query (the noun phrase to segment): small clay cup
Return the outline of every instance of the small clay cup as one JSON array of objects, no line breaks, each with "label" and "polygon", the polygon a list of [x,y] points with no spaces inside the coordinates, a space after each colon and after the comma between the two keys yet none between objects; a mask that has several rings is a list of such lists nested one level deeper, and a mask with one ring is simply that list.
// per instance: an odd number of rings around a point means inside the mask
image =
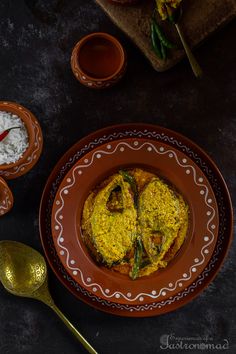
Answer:
[{"label": "small clay cup", "polygon": [[0,177],[0,216],[2,216],[8,212],[9,212],[13,205],[14,200],[13,197],[12,193],[9,187],[4,179]]},{"label": "small clay cup", "polygon": [[38,160],[40,156],[42,151],[43,139],[42,132],[39,124],[37,120],[33,114],[29,110],[22,106],[17,103],[12,102],[0,101],[0,111],[9,112],[16,115],[23,121],[25,126],[27,130],[29,141],[29,145],[24,153],[21,158],[14,163],[4,164],[0,164],[0,176],[4,177],[4,179],[13,179],[18,177],[24,174],[30,170],[34,166]]},{"label": "small clay cup", "polygon": [[71,58],[71,64],[72,70],[76,78],[84,85],[90,88],[96,89],[107,88],[117,83],[123,76],[125,72],[127,63],[125,51],[124,49],[118,40],[109,34],[100,32],[96,32],[83,37],[74,47]]}]

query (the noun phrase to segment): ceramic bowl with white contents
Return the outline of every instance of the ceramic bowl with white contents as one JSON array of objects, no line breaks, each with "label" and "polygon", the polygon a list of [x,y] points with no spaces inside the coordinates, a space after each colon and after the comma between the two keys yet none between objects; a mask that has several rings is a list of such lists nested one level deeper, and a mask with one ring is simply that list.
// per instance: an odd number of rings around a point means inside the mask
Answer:
[{"label": "ceramic bowl with white contents", "polygon": [[34,115],[26,108],[16,103],[2,101],[0,104],[0,176],[6,179],[14,179],[28,172],[37,162],[42,152],[43,140],[42,132],[39,124]]}]

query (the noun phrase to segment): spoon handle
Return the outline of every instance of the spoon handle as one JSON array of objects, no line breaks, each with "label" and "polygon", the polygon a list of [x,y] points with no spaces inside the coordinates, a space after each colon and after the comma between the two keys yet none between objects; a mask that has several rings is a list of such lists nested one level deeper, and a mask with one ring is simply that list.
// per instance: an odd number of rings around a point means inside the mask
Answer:
[{"label": "spoon handle", "polygon": [[55,310],[54,311],[64,323],[67,327],[75,336],[89,353],[92,354],[98,354],[97,352],[88,342],[79,332],[70,322],[60,310],[54,303],[50,305],[51,309]]},{"label": "spoon handle", "polygon": [[181,40],[182,44],[184,48],[190,64],[192,69],[194,73],[197,78],[201,77],[203,73],[201,68],[195,58],[192,52],[185,39],[182,31],[177,22],[175,25],[175,26]]}]

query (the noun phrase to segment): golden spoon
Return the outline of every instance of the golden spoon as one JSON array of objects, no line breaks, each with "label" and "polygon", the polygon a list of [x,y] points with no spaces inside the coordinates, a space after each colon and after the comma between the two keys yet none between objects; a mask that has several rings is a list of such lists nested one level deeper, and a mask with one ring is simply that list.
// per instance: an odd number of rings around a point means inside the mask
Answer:
[{"label": "golden spoon", "polygon": [[30,247],[18,242],[12,241],[0,241],[0,279],[5,289],[14,295],[25,297],[33,298],[43,302],[53,310],[87,350],[90,354],[98,354],[80,333],[75,328],[58,308],[55,304],[49,292],[48,285],[47,266],[44,257],[38,252]]},{"label": "golden spoon", "polygon": [[181,41],[184,49],[189,61],[191,67],[194,74],[197,78],[201,77],[203,73],[201,68],[193,54],[188,44],[185,39],[185,37],[182,30],[180,25],[179,24],[180,19],[182,15],[182,6],[180,5],[176,8],[178,9],[173,9],[166,4],[166,10],[168,14],[168,18],[170,22],[174,24]]}]

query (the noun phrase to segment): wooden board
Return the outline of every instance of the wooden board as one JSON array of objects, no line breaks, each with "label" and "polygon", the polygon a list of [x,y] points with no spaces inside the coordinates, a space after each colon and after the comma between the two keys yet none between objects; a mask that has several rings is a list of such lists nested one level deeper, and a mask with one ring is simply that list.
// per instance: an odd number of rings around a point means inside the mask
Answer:
[{"label": "wooden board", "polygon": [[[178,37],[175,27],[166,21],[162,21],[161,24],[168,35],[174,42],[178,44],[178,49],[172,50],[169,54],[168,60],[164,61],[157,58],[152,49],[150,38],[150,20],[155,4],[155,0],[141,0],[140,5],[130,6],[122,6],[113,4],[106,0],[95,0],[111,18],[113,22],[121,28],[134,42],[141,50],[151,63],[155,70],[160,71],[164,71],[176,64],[185,55]],[[180,24],[185,34],[186,39],[191,47],[198,45],[217,29],[228,22],[236,16],[236,0],[185,0],[183,3],[183,15]]]}]

